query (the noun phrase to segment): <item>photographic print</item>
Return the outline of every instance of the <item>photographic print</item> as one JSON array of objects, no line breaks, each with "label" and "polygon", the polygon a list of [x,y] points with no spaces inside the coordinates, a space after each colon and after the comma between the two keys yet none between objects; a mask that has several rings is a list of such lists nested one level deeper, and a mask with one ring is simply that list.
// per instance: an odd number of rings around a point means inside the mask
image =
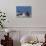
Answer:
[{"label": "photographic print", "polygon": [[32,6],[16,6],[16,16],[19,17],[32,17]]}]

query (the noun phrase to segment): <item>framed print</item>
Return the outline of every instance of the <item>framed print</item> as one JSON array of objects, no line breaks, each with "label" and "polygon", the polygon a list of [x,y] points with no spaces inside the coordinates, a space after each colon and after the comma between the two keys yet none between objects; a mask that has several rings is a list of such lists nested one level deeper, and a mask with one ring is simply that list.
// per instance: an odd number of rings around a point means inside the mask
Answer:
[{"label": "framed print", "polygon": [[32,17],[32,6],[16,6],[16,16],[19,17]]}]

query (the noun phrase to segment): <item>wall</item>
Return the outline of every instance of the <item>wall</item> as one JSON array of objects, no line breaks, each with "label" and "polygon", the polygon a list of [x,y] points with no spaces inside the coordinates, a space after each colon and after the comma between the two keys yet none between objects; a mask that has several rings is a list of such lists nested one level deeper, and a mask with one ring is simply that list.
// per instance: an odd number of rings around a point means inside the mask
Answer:
[{"label": "wall", "polygon": [[[26,34],[31,31],[46,31],[46,7],[45,3],[46,5],[46,0],[0,0],[0,9],[5,12],[6,12],[7,17],[8,21],[6,24],[6,28],[7,26],[9,30],[9,28],[14,30],[15,31],[22,31],[21,33],[24,34],[23,31],[25,31],[26,31]],[[16,5],[31,5],[32,7],[32,18],[16,18]],[[12,27],[13,27],[13,28],[12,29]]]},{"label": "wall", "polygon": [[[20,1],[16,0],[0,0],[0,9],[1,9],[6,12],[6,13],[8,20],[7,24],[5,25],[8,27],[46,27],[46,7],[45,3],[46,5],[46,0],[18,0]],[[17,18],[16,15],[16,5],[31,5],[32,7],[32,18]]]}]

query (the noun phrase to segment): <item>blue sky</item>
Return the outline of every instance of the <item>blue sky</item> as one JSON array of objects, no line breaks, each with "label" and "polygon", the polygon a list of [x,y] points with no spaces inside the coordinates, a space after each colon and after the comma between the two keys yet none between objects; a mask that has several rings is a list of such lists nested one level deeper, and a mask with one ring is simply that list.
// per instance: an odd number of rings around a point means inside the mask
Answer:
[{"label": "blue sky", "polygon": [[26,13],[28,11],[30,13],[32,13],[32,6],[16,6],[16,12],[19,13]]}]

